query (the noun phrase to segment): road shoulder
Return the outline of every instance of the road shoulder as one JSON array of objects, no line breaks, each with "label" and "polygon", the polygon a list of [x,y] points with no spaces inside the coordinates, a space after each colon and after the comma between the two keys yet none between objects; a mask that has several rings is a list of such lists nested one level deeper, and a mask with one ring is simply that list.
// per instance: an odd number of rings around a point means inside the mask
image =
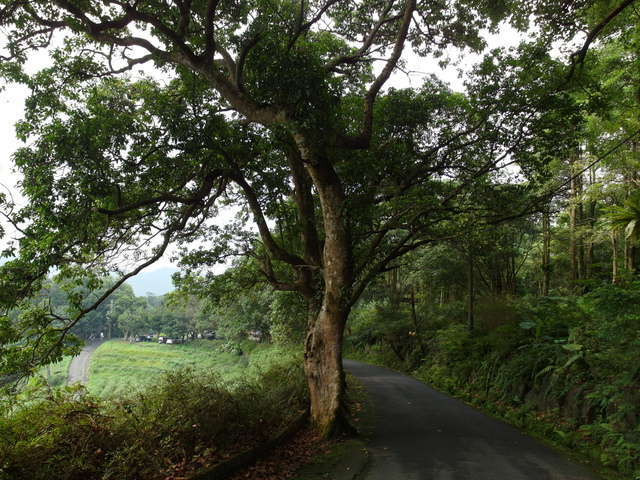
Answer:
[{"label": "road shoulder", "polygon": [[375,407],[366,389],[352,375],[347,375],[347,395],[350,400],[349,420],[357,430],[357,434],[343,437],[333,441],[324,449],[325,451],[317,455],[314,460],[299,470],[294,478],[296,480],[354,480],[364,471],[369,461],[368,443],[375,428]]}]

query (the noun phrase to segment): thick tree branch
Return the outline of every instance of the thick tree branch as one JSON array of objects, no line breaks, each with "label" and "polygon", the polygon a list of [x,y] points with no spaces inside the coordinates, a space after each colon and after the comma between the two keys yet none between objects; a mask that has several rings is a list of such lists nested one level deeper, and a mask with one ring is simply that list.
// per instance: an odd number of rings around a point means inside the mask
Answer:
[{"label": "thick tree branch", "polygon": [[292,174],[292,178],[294,183],[294,193],[296,206],[298,210],[299,221],[301,222],[303,251],[305,255],[306,262],[317,267],[321,266],[321,248],[318,240],[319,236],[315,219],[316,215],[316,206],[313,198],[311,181],[300,158],[295,158],[293,153],[287,156],[287,158]]},{"label": "thick tree branch", "polygon": [[315,24],[319,22],[324,14],[334,5],[340,2],[342,0],[330,0],[325,3],[309,21],[303,23],[305,12],[305,0],[300,0],[300,9],[298,13],[297,24],[294,32],[289,42],[288,49],[292,48],[299,37],[312,28]]},{"label": "thick tree branch", "polygon": [[187,1],[179,0],[174,0],[180,14],[178,25],[178,33],[182,38],[186,33],[191,21],[191,6],[192,0],[185,0]]},{"label": "thick tree branch", "polygon": [[331,71],[334,71],[340,64],[355,64],[368,54],[381,28],[388,23],[396,21],[402,18],[402,16],[396,15],[389,17],[388,15],[392,8],[396,2],[396,0],[389,0],[380,15],[380,19],[378,21],[373,27],[356,52],[351,55],[345,56],[345,55],[334,58],[331,62],[327,63],[326,68]]},{"label": "thick tree branch", "polygon": [[214,27],[215,27],[214,22],[215,14],[220,0],[209,0],[206,6],[204,22],[205,34],[205,47],[204,58],[207,59],[212,60],[216,50],[215,32]]},{"label": "thick tree branch", "polygon": [[243,176],[239,169],[230,174],[230,179],[236,183],[243,191],[246,199],[254,218],[254,221],[258,228],[258,232],[266,249],[273,258],[284,262],[292,266],[300,266],[305,264],[305,261],[301,258],[288,252],[279,246],[272,235],[258,198],[252,187]]},{"label": "thick tree branch", "polygon": [[271,257],[267,256],[263,260],[259,255],[252,251],[247,253],[259,266],[262,274],[269,285],[276,290],[283,291],[293,291],[302,293],[305,291],[304,286],[301,285],[300,281],[292,282],[281,282],[277,277],[271,261]]},{"label": "thick tree branch", "polygon": [[629,6],[635,2],[635,0],[624,0],[616,7],[597,25],[589,32],[581,49],[570,56],[571,62],[571,67],[568,75],[568,79],[572,77],[578,65],[582,65],[589,49],[593,42],[604,28],[610,23]]},{"label": "thick tree branch", "polygon": [[413,18],[413,14],[416,8],[416,0],[407,0],[401,25],[398,32],[392,53],[381,72],[374,81],[367,92],[364,99],[364,104],[362,126],[361,132],[355,136],[339,136],[336,140],[335,146],[339,148],[354,149],[365,149],[369,147],[373,128],[374,112],[374,103],[380,91],[391,75],[400,60]]},{"label": "thick tree branch", "polygon": [[184,197],[171,194],[166,194],[160,195],[122,206],[116,209],[110,209],[94,207],[93,211],[111,216],[116,216],[151,205],[156,204],[170,202],[185,204],[197,204],[202,202],[212,191],[216,180],[221,179],[223,180],[218,189],[217,196],[221,194],[226,182],[224,179],[222,170],[214,170],[205,176],[202,186],[198,190],[192,197]]}]

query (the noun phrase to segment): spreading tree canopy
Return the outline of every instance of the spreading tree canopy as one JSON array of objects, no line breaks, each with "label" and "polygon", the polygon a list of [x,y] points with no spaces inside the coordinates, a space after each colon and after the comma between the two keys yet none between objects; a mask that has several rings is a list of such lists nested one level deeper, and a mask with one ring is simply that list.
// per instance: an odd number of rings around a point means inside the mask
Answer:
[{"label": "spreading tree canopy", "polygon": [[[173,244],[184,246],[180,257],[186,269],[195,272],[235,255],[251,256],[263,280],[279,290],[297,292],[305,299],[309,317],[303,358],[311,395],[311,421],[324,436],[332,435],[342,427],[342,337],[349,310],[374,276],[394,266],[403,255],[434,239],[461,235],[469,225],[498,221],[533,208],[527,194],[505,196],[506,171],[532,183],[549,157],[571,146],[577,115],[567,91],[569,69],[548,55],[551,40],[570,36],[602,19],[586,2],[453,1],[133,0],[1,0],[0,13],[4,43],[1,70],[6,79],[27,84],[32,92],[16,134],[27,144],[14,155],[28,204],[20,209],[6,203],[4,211],[21,234],[4,254],[14,256],[0,271],[0,304],[5,314],[39,291],[42,281],[54,266],[59,278],[68,280],[73,309],[64,318],[41,306],[28,308],[19,319],[0,318],[1,372],[24,371],[57,358],[77,343],[68,330],[117,288],[117,283],[96,302],[77,294],[73,279],[90,277],[96,285],[110,272],[123,271],[122,281],[161,258]],[[527,28],[535,19],[538,38],[512,51],[494,50],[471,73],[466,94],[456,92],[433,76],[412,90],[387,88],[392,75],[411,67],[403,59],[410,54],[420,58],[420,69],[436,70],[452,49],[480,52],[487,46],[483,36],[504,21],[519,29]],[[22,67],[36,50],[50,51],[50,64],[31,76]],[[215,222],[221,210],[232,205],[239,213],[234,221]],[[586,51],[574,57],[574,67],[584,61]]]}]

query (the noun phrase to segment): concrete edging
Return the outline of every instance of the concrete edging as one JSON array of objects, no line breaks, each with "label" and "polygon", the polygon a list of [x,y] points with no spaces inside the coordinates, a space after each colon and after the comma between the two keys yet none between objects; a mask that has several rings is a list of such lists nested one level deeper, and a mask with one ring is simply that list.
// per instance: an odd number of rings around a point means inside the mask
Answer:
[{"label": "concrete edging", "polygon": [[207,468],[188,477],[188,480],[223,480],[230,476],[234,471],[255,461],[286,441],[305,426],[309,418],[309,412],[307,409],[274,436],[263,443],[235,455],[226,460]]}]

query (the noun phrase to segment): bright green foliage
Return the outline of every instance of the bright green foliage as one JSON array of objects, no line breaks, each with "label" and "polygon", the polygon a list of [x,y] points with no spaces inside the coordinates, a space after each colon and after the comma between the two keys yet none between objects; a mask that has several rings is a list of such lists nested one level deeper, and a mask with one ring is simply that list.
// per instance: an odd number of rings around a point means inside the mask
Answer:
[{"label": "bright green foliage", "polygon": [[137,332],[143,332],[147,330],[149,325],[146,317],[146,313],[142,308],[132,310],[128,310],[123,313],[117,318],[118,326],[125,334],[125,339],[131,338]]},{"label": "bright green foliage", "polygon": [[606,217],[610,224],[612,229],[624,232],[624,237],[633,242],[637,242],[640,235],[640,190],[635,190],[631,196],[625,200],[623,206],[612,206]]},{"label": "bright green foliage", "polygon": [[272,300],[272,291],[266,289],[242,292],[231,300],[212,306],[209,312],[214,318],[214,322],[217,326],[216,330],[221,337],[231,340],[239,340],[247,338],[248,332],[259,332],[264,335],[264,340],[268,340],[270,333],[270,304]]}]

